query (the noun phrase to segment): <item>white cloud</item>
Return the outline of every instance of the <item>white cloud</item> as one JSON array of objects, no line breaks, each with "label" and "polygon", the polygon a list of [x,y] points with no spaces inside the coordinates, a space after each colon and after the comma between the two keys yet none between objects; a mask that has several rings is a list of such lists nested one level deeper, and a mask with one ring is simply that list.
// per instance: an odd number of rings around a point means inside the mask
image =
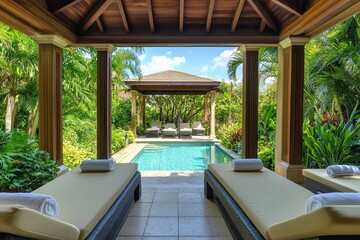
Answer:
[{"label": "white cloud", "polygon": [[186,61],[185,57],[173,57],[173,58],[162,55],[163,56],[152,56],[151,61],[145,64],[141,65],[141,67],[143,75],[145,75],[149,74],[166,70],[174,69],[176,67],[180,66],[180,65],[185,63]]},{"label": "white cloud", "polygon": [[147,57],[145,56],[147,55],[143,54],[139,56],[139,60],[142,61]]},{"label": "white cloud", "polygon": [[216,57],[213,60],[213,64],[214,62],[212,69],[213,70],[219,67],[223,67],[222,68],[226,67],[227,64],[233,52],[234,52],[238,49],[236,48],[230,50],[226,50],[221,53]]},{"label": "white cloud", "polygon": [[172,53],[172,51],[170,51],[166,52],[167,55],[171,55]]},{"label": "white cloud", "polygon": [[205,67],[204,65],[201,69],[201,72],[205,72],[208,71],[209,67],[205,65]]}]

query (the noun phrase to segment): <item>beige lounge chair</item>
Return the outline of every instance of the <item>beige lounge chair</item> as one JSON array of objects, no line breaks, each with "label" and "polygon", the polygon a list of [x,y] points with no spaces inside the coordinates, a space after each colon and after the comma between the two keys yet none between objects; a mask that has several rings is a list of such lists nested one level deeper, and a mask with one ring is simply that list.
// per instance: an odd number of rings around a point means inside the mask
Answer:
[{"label": "beige lounge chair", "polygon": [[177,131],[175,124],[171,123],[168,123],[166,124],[164,129],[162,129],[162,136],[165,137],[176,137]]},{"label": "beige lounge chair", "polygon": [[190,127],[190,123],[180,123],[179,130],[179,137],[186,136],[184,137],[189,137],[191,138],[192,133],[192,129]]},{"label": "beige lounge chair", "polygon": [[203,128],[201,122],[197,121],[194,121],[193,124],[192,131],[192,135],[205,135],[205,128]]},{"label": "beige lounge chair", "polygon": [[148,137],[158,137],[160,135],[161,131],[161,126],[162,122],[157,120],[156,120],[154,121],[153,121],[150,128],[147,128],[145,132],[147,138]]}]

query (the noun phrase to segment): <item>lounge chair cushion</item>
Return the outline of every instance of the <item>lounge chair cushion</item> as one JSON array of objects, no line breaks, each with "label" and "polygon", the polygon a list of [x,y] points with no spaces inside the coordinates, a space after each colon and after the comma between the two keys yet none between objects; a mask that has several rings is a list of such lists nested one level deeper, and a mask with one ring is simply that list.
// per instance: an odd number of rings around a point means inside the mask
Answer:
[{"label": "lounge chair cushion", "polygon": [[0,205],[0,232],[8,233],[19,236],[37,239],[77,239],[81,231],[75,226],[57,219],[52,218],[35,210],[20,205],[10,204],[6,205]]},{"label": "lounge chair cushion", "polygon": [[58,219],[76,226],[81,232],[79,239],[84,239],[93,229],[108,210],[132,178],[137,170],[137,164],[132,163],[122,164],[116,163],[113,171],[109,172],[82,173],[79,167],[76,168],[34,191],[37,193],[45,193],[51,195],[60,204],[60,211]]},{"label": "lounge chair cushion", "polygon": [[336,178],[335,178],[328,176],[325,169],[303,169],[302,173],[303,173],[304,176],[313,180],[321,183],[328,186],[341,192],[360,192],[360,176],[347,176]]},{"label": "lounge chair cushion", "polygon": [[349,206],[329,206],[323,207],[315,211],[305,214],[274,225],[269,228],[269,234],[272,239],[282,240],[301,239],[312,238],[318,236],[337,235],[360,234],[360,205],[351,205]]},{"label": "lounge chair cushion", "polygon": [[230,162],[229,164],[209,164],[208,168],[211,172],[218,180],[232,197],[253,223],[258,230],[266,239],[270,239],[268,233],[269,227],[275,224],[295,217],[305,213],[305,207],[307,200],[314,194],[309,191],[301,187],[287,179],[265,168],[258,172],[233,172]]}]

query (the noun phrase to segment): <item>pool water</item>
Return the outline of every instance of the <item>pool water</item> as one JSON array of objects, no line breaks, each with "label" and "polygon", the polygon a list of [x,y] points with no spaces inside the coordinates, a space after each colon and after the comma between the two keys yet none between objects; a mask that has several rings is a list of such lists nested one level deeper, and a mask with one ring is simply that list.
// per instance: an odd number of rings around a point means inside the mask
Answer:
[{"label": "pool water", "polygon": [[180,171],[182,170],[199,171],[205,170],[208,163],[223,163],[230,162],[232,158],[217,146],[213,144],[209,143],[163,143],[159,144],[148,144],[131,162],[139,164],[139,170],[160,171]]}]

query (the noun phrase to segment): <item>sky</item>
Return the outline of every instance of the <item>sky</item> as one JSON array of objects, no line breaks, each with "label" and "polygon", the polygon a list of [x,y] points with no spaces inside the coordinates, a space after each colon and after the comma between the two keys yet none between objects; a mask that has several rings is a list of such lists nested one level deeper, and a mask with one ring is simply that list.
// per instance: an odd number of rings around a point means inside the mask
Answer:
[{"label": "sky", "polygon": [[[197,75],[215,80],[223,80],[227,81],[229,79],[227,75],[227,64],[231,55],[236,49],[235,47],[145,47],[144,50],[145,50],[144,54],[140,56],[141,64],[142,74],[146,75],[166,70],[175,70]],[[238,69],[238,78],[242,78],[241,73],[241,66],[239,71]]]}]

